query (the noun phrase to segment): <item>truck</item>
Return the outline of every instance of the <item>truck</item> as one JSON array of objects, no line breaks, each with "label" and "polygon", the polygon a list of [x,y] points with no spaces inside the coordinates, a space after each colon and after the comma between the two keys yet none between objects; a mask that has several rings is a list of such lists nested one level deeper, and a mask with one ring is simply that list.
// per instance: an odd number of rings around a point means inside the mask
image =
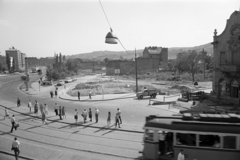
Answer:
[{"label": "truck", "polygon": [[31,68],[32,72],[32,73],[36,73],[37,72],[39,68],[37,67],[33,67]]},{"label": "truck", "polygon": [[161,92],[157,89],[145,89],[141,92],[138,92],[136,96],[137,96],[138,99],[141,99],[146,96],[150,96],[152,98],[156,98],[157,94]]}]

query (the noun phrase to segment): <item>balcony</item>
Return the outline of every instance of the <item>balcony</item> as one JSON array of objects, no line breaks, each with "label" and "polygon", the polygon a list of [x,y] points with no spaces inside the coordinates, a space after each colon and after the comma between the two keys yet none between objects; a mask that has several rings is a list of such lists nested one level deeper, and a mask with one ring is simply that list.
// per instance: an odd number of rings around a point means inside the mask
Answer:
[{"label": "balcony", "polygon": [[240,72],[240,65],[225,64],[221,64],[220,66],[220,70],[223,72]]}]

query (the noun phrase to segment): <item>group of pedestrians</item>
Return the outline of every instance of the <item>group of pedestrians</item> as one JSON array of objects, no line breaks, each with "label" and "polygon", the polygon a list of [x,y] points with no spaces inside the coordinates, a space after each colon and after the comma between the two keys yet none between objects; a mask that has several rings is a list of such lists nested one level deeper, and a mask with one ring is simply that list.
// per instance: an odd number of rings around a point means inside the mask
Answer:
[{"label": "group of pedestrians", "polygon": [[64,106],[59,106],[57,105],[59,104],[55,103],[54,110],[56,116],[59,116],[59,119],[62,120],[64,119],[62,118],[66,118],[66,111]]},{"label": "group of pedestrians", "polygon": [[[93,114],[93,112],[91,108],[90,107],[88,111],[87,111],[86,107],[82,112],[81,116],[83,117],[83,122],[86,123],[87,121],[87,117],[88,117],[90,122],[92,122]],[[119,128],[121,128],[120,125],[121,123],[122,125],[121,111],[118,107],[117,112],[115,116],[115,129],[118,125]],[[98,108],[95,108],[95,123],[98,123],[99,118],[99,114],[100,112]],[[111,122],[111,113],[109,110],[107,117],[107,126],[110,126]],[[79,118],[78,114],[79,114],[77,109],[75,109],[74,117],[76,124],[78,121],[78,116]]]},{"label": "group of pedestrians", "polygon": [[[78,99],[80,101],[81,94],[79,90],[77,93]],[[89,95],[89,99],[92,99],[92,93],[90,89],[88,95]]]},{"label": "group of pedestrians", "polygon": [[59,97],[58,96],[58,88],[57,86],[54,92],[52,91],[50,91],[50,97],[53,98],[55,94],[55,98]]}]

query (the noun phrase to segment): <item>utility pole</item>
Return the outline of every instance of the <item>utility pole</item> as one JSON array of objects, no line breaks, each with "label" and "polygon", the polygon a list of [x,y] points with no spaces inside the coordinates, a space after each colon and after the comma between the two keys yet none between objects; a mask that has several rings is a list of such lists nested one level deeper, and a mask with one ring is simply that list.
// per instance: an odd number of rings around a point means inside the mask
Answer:
[{"label": "utility pole", "polygon": [[137,68],[137,64],[136,51],[136,47],[135,49],[135,67],[136,73],[135,71],[136,77],[136,94],[138,91],[138,77],[137,74],[138,76]]},{"label": "utility pole", "polygon": [[29,88],[28,85],[29,80],[28,67],[28,59],[29,58],[25,57],[25,70],[26,78],[25,82],[26,86],[26,90],[27,92]]}]

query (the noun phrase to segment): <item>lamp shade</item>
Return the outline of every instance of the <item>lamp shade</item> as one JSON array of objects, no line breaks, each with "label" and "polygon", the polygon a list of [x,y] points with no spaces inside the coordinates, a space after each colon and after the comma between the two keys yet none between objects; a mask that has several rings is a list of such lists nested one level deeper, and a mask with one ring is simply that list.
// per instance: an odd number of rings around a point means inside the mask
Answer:
[{"label": "lamp shade", "polygon": [[118,39],[116,35],[112,32],[112,28],[110,32],[108,32],[107,36],[106,34],[105,43],[112,44],[118,44]]}]

